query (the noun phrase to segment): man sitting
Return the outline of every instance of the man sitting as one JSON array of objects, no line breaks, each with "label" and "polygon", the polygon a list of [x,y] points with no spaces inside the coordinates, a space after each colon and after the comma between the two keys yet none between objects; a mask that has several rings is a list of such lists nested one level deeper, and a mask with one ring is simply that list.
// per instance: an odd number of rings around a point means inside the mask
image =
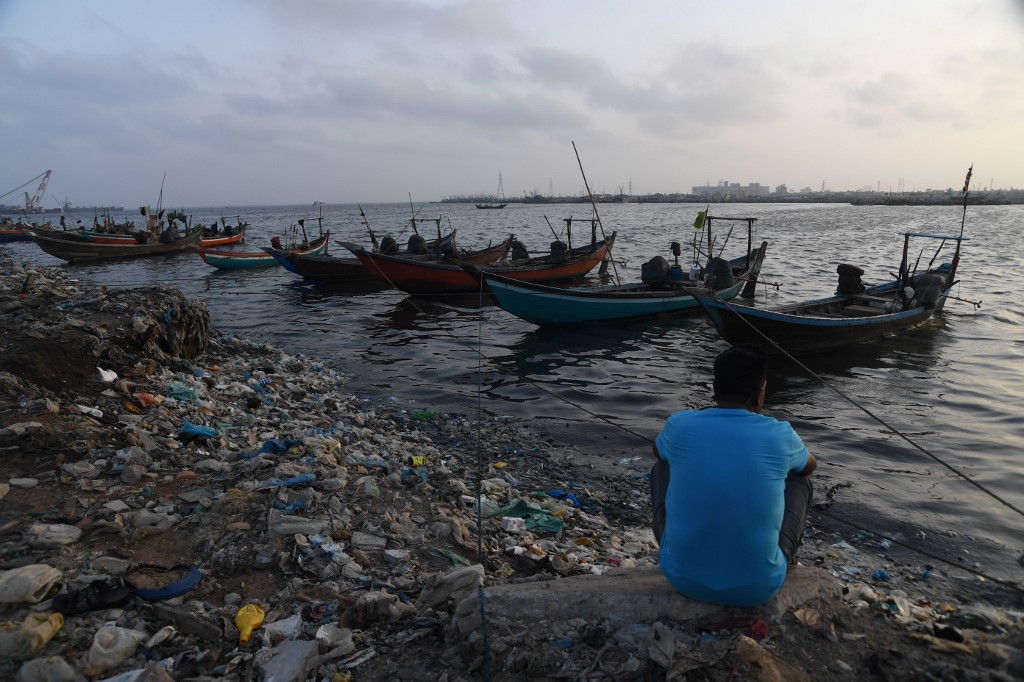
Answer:
[{"label": "man sitting", "polygon": [[653,448],[659,459],[652,470],[651,489],[654,517],[652,527],[661,547],[660,568],[673,587],[685,596],[705,602],[735,606],[756,606],[771,600],[782,587],[800,540],[813,490],[809,477],[817,463],[789,423],[760,414],[765,399],[767,358],[753,346],[735,346],[723,351],[714,362],[714,408],[681,411],[669,417]]}]

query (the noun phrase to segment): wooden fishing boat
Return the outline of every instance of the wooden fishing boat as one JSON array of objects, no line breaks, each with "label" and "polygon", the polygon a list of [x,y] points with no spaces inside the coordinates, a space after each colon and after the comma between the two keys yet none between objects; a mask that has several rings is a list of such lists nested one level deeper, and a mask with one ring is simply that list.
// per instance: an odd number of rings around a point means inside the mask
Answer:
[{"label": "wooden fishing boat", "polygon": [[[15,221],[7,217],[0,219],[0,243],[7,243],[23,241],[31,241],[33,237],[24,230],[31,226],[26,224],[19,220]],[[42,226],[36,228],[45,230],[51,227],[51,223],[47,223]]]},{"label": "wooden fishing boat", "polygon": [[[513,279],[497,271],[481,270],[480,275],[499,306],[507,312],[539,326],[556,326],[590,324],[670,314],[701,312],[701,307],[694,295],[694,288],[712,292],[721,300],[731,300],[742,292],[746,296],[752,296],[768,243],[764,241],[761,246],[748,254],[729,261],[717,258],[704,270],[717,272],[708,276],[706,283],[702,276],[693,281],[678,268],[669,268],[664,259],[660,259],[655,274],[633,283],[590,287],[561,287]],[[713,288],[704,289],[706,284]]]},{"label": "wooden fishing boat", "polygon": [[178,252],[198,243],[201,237],[201,231],[195,230],[180,236],[172,241],[166,242],[155,240],[147,243],[107,244],[95,243],[75,232],[63,232],[51,230],[30,229],[25,230],[31,234],[35,243],[45,252],[58,258],[71,262],[78,262],[141,257]]},{"label": "wooden fishing boat", "polygon": [[[216,218],[209,227],[203,227],[203,238],[201,242],[202,248],[213,248],[242,242],[245,238],[248,222],[241,221],[241,216],[228,216],[236,219],[236,225],[229,225],[223,215],[220,219],[223,228],[218,230]],[[321,216],[321,235],[322,233],[322,214]]]},{"label": "wooden fishing boat", "polygon": [[7,226],[0,228],[0,243],[7,243],[23,241],[32,241],[32,236],[19,227]]},{"label": "wooden fishing boat", "polygon": [[[442,294],[471,291],[479,289],[478,276],[466,269],[464,264],[447,261],[426,261],[387,255],[368,251],[354,244],[341,243],[361,260],[370,273],[389,283],[396,288],[414,294]],[[563,242],[554,242],[563,246],[554,250],[554,254],[542,257],[503,261],[497,264],[483,266],[481,270],[494,271],[516,280],[539,282],[576,279],[584,276],[606,258],[614,242],[615,232],[606,240],[594,241],[588,246],[570,250]]]},{"label": "wooden fishing boat", "polygon": [[140,231],[121,233],[99,232],[95,230],[84,229],[79,232],[83,237],[92,242],[99,244],[116,244],[123,245],[135,243],[139,243],[141,239],[147,239],[148,232]]},{"label": "wooden fishing boat", "polygon": [[[278,260],[264,248],[257,252],[248,252],[225,250],[215,250],[193,247],[192,250],[200,256],[205,263],[219,269],[246,269],[279,266]],[[291,249],[281,249],[287,253],[298,255],[319,255],[324,253],[328,247],[329,231],[309,244]]]},{"label": "wooden fishing boat", "polygon": [[244,241],[246,232],[246,226],[242,226],[240,230],[229,233],[211,233],[204,230],[204,235],[200,243],[202,249],[212,248],[234,244]]},{"label": "wooden fishing boat", "polygon": [[[332,256],[296,254],[269,247],[262,248],[272,255],[288,270],[305,278],[343,282],[376,281],[379,279],[369,272],[363,262],[353,257],[345,258]],[[507,253],[515,236],[511,235],[501,243],[477,250],[459,252],[455,257],[444,258],[433,253],[419,254],[404,253],[403,257],[421,261],[438,260],[452,262],[483,265],[498,261]]]},{"label": "wooden fishing boat", "polygon": [[[950,290],[954,284],[962,243],[967,237],[905,232],[900,273],[896,280],[865,288],[854,284],[851,289],[848,280],[861,270],[848,265],[839,265],[840,293],[828,297],[766,309],[730,304],[711,295],[699,296],[699,301],[721,337],[731,344],[752,343],[771,353],[801,354],[827,350],[851,344],[867,342],[899,334],[923,325],[942,309]],[[909,240],[914,237],[956,242],[956,250],[951,262],[914,274],[907,265]]]}]

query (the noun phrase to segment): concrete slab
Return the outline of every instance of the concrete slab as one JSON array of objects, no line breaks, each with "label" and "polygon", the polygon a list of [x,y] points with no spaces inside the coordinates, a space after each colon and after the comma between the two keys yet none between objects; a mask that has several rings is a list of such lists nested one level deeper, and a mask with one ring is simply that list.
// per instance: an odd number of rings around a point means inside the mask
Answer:
[{"label": "concrete slab", "polygon": [[[645,566],[632,569],[611,571],[603,575],[583,575],[544,581],[492,586],[484,590],[485,608],[489,618],[503,618],[520,622],[553,621],[581,618],[592,620],[604,618],[623,623],[651,623],[661,620],[689,620],[741,612],[776,620],[788,611],[816,598],[841,599],[842,585],[826,571],[818,568],[793,566],[781,591],[771,602],[755,608],[726,607],[692,600],[676,592],[656,566]],[[474,594],[461,600],[456,607],[454,621],[463,635],[479,628],[481,623],[478,596]]]}]

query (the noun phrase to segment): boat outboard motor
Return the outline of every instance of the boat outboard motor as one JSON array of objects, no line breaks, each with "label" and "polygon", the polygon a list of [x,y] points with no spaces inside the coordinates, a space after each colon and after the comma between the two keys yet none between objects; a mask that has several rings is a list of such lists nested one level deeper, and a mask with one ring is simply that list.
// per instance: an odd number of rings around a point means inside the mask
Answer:
[{"label": "boat outboard motor", "polygon": [[510,255],[512,260],[525,260],[530,258],[529,253],[524,243],[519,240],[513,240],[510,245]]},{"label": "boat outboard motor", "polygon": [[662,283],[668,281],[670,277],[670,267],[668,262],[663,256],[655,256],[641,266],[641,276],[642,282],[650,284]]},{"label": "boat outboard motor", "polygon": [[838,279],[837,294],[849,295],[862,293],[865,289],[861,281],[861,276],[865,273],[861,268],[847,264],[839,264],[837,267]]},{"label": "boat outboard motor", "polygon": [[454,259],[458,257],[459,253],[457,246],[453,242],[449,241],[442,246],[440,254],[444,257],[450,259]]},{"label": "boat outboard motor", "polygon": [[423,254],[427,253],[426,239],[418,234],[414,234],[409,237],[407,245],[407,249],[409,253],[418,254]]},{"label": "boat outboard motor", "polygon": [[550,244],[550,260],[552,264],[560,264],[566,262],[568,258],[568,246],[565,242],[555,241]]},{"label": "boat outboard motor", "polygon": [[380,253],[387,255],[394,255],[398,253],[398,246],[396,240],[389,236],[384,236],[380,242]]},{"label": "boat outboard motor", "polygon": [[914,292],[914,298],[923,307],[927,309],[935,308],[939,300],[945,280],[941,275],[928,274],[918,279]]},{"label": "boat outboard motor", "polygon": [[733,284],[734,280],[731,264],[726,260],[721,258],[712,258],[709,262],[707,269],[708,275],[708,287],[713,290],[717,290],[730,287]]}]

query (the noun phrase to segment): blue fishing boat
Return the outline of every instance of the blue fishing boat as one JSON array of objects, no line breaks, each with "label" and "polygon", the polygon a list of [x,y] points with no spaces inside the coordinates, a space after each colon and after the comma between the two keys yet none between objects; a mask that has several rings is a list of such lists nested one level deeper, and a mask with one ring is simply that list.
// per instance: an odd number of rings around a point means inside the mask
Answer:
[{"label": "blue fishing boat", "polygon": [[[952,287],[957,283],[955,279],[962,243],[967,237],[905,232],[903,256],[899,274],[895,280],[869,287],[858,285],[863,270],[843,263],[837,269],[841,285],[833,296],[767,309],[732,304],[713,295],[698,295],[698,299],[721,337],[731,344],[752,343],[773,354],[801,354],[823,351],[856,343],[861,343],[899,334],[923,325],[942,309]],[[950,262],[914,274],[908,266],[909,240],[914,237],[956,242],[956,250]]]},{"label": "blue fishing boat", "polygon": [[679,314],[701,311],[700,305],[693,294],[697,289],[704,291],[705,284],[709,284],[717,297],[730,301],[748,287],[751,293],[768,246],[765,241],[757,250],[729,261],[716,260],[712,267],[719,263],[718,272],[706,277],[672,279],[672,269],[652,281],[590,287],[560,287],[511,279],[495,271],[481,270],[480,275],[499,306],[507,312],[539,326],[581,325],[670,314]]},{"label": "blue fishing boat", "polygon": [[[678,262],[681,251],[679,242],[671,243],[676,262],[673,267],[659,255],[642,267],[642,282],[584,287],[562,287],[518,280],[505,276],[497,269],[484,269],[478,273],[499,306],[510,313],[539,326],[560,326],[593,324],[670,314],[700,313],[700,305],[695,297],[695,291],[712,292],[722,300],[730,300],[740,295],[751,297],[767,250],[767,241],[752,249],[754,218],[712,217],[706,211],[699,214],[697,223],[712,244],[711,223],[715,221],[738,221],[747,223],[747,252],[729,261],[719,257],[708,257],[704,267],[695,266],[684,272]],[[709,254],[714,252],[709,246],[705,253],[695,242],[695,252]]]}]

